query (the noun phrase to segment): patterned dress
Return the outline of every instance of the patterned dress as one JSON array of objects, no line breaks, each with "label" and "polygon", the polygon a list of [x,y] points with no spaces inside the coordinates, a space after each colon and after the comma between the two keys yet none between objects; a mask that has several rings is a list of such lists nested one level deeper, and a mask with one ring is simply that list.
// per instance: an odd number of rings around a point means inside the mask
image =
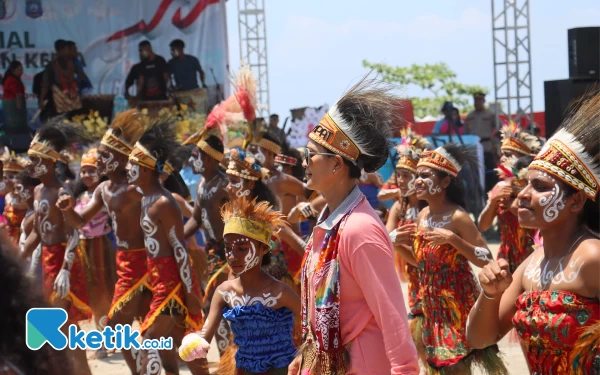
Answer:
[{"label": "patterned dress", "polygon": [[497,216],[501,235],[501,244],[499,248],[497,257],[508,261],[511,273],[514,273],[518,266],[533,252],[534,236],[536,231],[531,229],[527,229],[520,226],[518,222],[518,218],[511,212],[498,207],[498,212]]},{"label": "patterned dress", "polygon": [[480,350],[474,350],[468,346],[466,338],[466,323],[470,310],[475,303],[480,291],[478,284],[466,258],[450,245],[434,245],[425,239],[423,232],[417,232],[414,244],[415,257],[417,261],[423,312],[424,316],[421,340],[415,343],[425,363],[427,374],[471,374],[471,368],[477,364],[489,374],[508,374],[499,356],[496,345]]},{"label": "patterned dress", "polygon": [[[513,323],[520,337],[531,373],[535,375],[551,375],[572,374],[576,371],[586,374],[597,374],[592,370],[593,363],[592,359],[577,365],[583,367],[575,369],[571,367],[574,362],[571,355],[575,345],[580,341],[581,335],[584,330],[600,321],[600,304],[598,298],[587,298],[570,292],[554,290],[536,291],[527,291],[520,295],[516,302],[517,312],[513,318]],[[587,351],[594,349],[590,347]]]}]

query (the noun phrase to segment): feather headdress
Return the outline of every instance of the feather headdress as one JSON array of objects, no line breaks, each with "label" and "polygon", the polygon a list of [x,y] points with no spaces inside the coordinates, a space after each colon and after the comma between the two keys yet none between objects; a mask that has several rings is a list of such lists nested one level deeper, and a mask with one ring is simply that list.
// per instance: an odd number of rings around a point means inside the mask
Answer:
[{"label": "feather headdress", "polygon": [[535,155],[540,149],[541,145],[537,137],[527,133],[521,129],[519,127],[515,122],[509,121],[508,123],[502,126],[501,131],[502,137],[501,150],[508,150],[517,152],[523,155]]},{"label": "feather headdress", "polygon": [[131,152],[135,143],[139,140],[146,130],[148,126],[148,119],[142,113],[135,109],[131,109],[126,111],[118,113],[113,120],[108,131],[104,135],[102,139],[101,144],[124,155],[128,156]]},{"label": "feather headdress", "polygon": [[281,212],[274,210],[272,206],[266,201],[257,202],[256,198],[251,201],[244,197],[239,199],[225,203],[221,211],[221,216],[225,224],[223,234],[239,234],[256,240],[269,246],[272,235],[277,236],[280,227],[287,225]]}]

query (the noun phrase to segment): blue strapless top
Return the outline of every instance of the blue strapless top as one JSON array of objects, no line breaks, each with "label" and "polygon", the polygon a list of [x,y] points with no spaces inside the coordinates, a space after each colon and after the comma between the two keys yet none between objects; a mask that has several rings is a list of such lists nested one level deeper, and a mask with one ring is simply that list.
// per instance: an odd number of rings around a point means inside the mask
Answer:
[{"label": "blue strapless top", "polygon": [[229,322],[234,335],[234,342],[238,347],[235,357],[237,368],[256,373],[263,373],[270,369],[286,368],[295,357],[296,351],[293,341],[294,318],[292,311],[286,308],[281,308],[274,310],[259,303],[248,306],[238,306],[231,308],[227,307],[223,308],[223,317]]}]

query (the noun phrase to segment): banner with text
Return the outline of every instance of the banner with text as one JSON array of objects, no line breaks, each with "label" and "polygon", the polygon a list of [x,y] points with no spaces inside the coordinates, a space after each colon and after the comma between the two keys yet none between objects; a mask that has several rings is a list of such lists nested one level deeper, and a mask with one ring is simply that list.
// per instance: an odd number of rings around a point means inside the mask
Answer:
[{"label": "banner with text", "polygon": [[[0,0],[0,65],[3,73],[15,58],[24,64],[23,82],[29,99],[34,99],[31,94],[33,77],[40,72],[53,57],[55,39],[74,40],[85,64],[84,71],[92,82],[94,94],[114,94],[123,93],[125,79],[132,66],[140,61],[138,54],[138,43],[145,39],[151,42],[155,53],[164,57],[167,61],[171,58],[169,44],[173,39],[181,39],[186,43],[185,53],[198,58],[205,72],[209,93],[222,97],[227,95],[228,49],[225,0],[14,0]],[[36,100],[28,100],[29,107],[37,105]]]}]

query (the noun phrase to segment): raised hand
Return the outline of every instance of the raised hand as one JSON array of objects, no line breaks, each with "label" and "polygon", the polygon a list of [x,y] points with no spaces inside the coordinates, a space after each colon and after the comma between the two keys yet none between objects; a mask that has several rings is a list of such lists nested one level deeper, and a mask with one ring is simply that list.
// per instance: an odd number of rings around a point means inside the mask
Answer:
[{"label": "raised hand", "polygon": [[73,200],[70,194],[61,188],[59,191],[59,196],[57,200],[56,207],[63,211],[73,208]]},{"label": "raised hand", "polygon": [[482,288],[485,294],[489,297],[494,298],[501,295],[511,284],[513,279],[509,267],[509,263],[504,259],[501,258],[496,261],[491,261],[480,270],[478,277]]}]

